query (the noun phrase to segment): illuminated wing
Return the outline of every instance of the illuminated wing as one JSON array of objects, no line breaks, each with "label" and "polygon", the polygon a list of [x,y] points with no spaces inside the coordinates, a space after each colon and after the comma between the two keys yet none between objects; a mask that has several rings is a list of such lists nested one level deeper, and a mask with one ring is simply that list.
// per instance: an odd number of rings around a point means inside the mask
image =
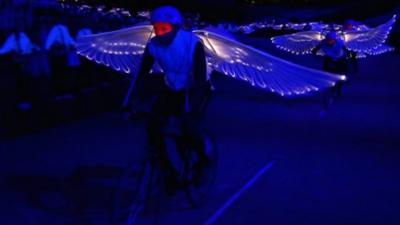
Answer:
[{"label": "illuminated wing", "polygon": [[115,31],[91,35],[83,36],[78,39],[76,45],[78,54],[84,56],[90,60],[92,60],[104,65],[109,66],[115,70],[124,72],[128,74],[136,74],[140,66],[141,59],[147,42],[148,42],[153,35],[152,26],[148,25],[141,26],[136,26]]},{"label": "illuminated wing", "polygon": [[359,52],[363,52],[368,53],[366,52],[372,51],[382,45],[386,40],[392,28],[392,27],[396,20],[396,15],[394,15],[389,21],[374,28],[368,30],[356,31],[349,31],[344,33],[344,38],[345,44],[348,49],[352,51]]},{"label": "illuminated wing", "polygon": [[364,24],[357,24],[359,25],[354,25],[354,30],[357,31],[366,31],[371,29],[371,28]]},{"label": "illuminated wing", "polygon": [[377,55],[392,51],[396,50],[395,49],[394,47],[383,44],[376,48],[365,52],[366,54],[371,55]]},{"label": "illuminated wing", "polygon": [[219,34],[203,30],[193,31],[202,41],[206,50],[208,58],[208,62],[212,68],[233,78],[249,82],[251,85],[270,90],[283,96],[300,95],[333,86],[337,81],[345,79],[345,76],[333,74],[301,66],[281,59],[268,54],[264,52],[225,37]]},{"label": "illuminated wing", "polygon": [[311,54],[311,51],[318,45],[320,41],[324,39],[324,36],[318,31],[303,31],[305,32],[300,32],[292,34],[284,35],[273,37],[271,39],[272,43],[276,45],[279,48],[292,53],[295,54]]}]

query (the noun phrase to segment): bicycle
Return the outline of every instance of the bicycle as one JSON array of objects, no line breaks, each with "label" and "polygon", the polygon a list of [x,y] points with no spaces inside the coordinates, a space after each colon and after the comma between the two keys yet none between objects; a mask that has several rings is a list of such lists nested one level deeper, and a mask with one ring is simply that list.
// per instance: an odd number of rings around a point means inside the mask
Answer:
[{"label": "bicycle", "polygon": [[[140,164],[134,163],[128,166],[121,178],[119,185],[115,193],[111,221],[111,225],[129,224],[127,225],[140,224],[155,224],[159,223],[167,200],[166,188],[167,176],[166,171],[162,169],[161,156],[160,152],[151,152],[146,160]],[[167,155],[176,173],[175,181],[178,183],[178,189],[183,191],[186,198],[191,207],[198,207],[204,204],[207,195],[213,185],[215,177],[218,157],[217,152],[216,145],[212,137],[207,131],[203,129],[200,134],[201,140],[201,148],[208,161],[202,166],[200,162],[201,157],[194,147],[200,147],[188,142],[188,138],[176,128],[176,121],[166,128],[163,133]]]}]

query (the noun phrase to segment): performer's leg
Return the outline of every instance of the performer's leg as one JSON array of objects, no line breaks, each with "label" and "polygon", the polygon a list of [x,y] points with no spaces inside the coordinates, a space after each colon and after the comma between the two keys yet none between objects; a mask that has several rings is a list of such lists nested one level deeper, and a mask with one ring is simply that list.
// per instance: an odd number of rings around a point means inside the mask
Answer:
[{"label": "performer's leg", "polygon": [[164,135],[163,129],[167,124],[169,115],[168,110],[169,95],[164,91],[156,96],[150,110],[150,114],[146,119],[146,125],[148,144],[150,150],[155,150],[159,154],[164,154],[165,150]]},{"label": "performer's leg", "polygon": [[179,188],[178,176],[177,172],[172,163],[169,159],[168,153],[166,148],[164,127],[168,124],[168,121],[173,112],[176,111],[176,98],[174,98],[174,93],[169,90],[165,89],[158,97],[153,106],[151,112],[151,116],[147,120],[147,131],[148,139],[149,151],[155,151],[159,155],[159,159],[165,176],[166,191],[170,194],[174,194],[178,186]]},{"label": "performer's leg", "polygon": [[[322,112],[326,112],[331,104],[332,104],[334,100],[333,96],[335,91],[335,86],[328,89],[323,92],[323,108]],[[334,72],[336,68],[335,61],[333,60],[329,57],[325,56],[324,58],[323,67],[324,71],[330,72]]]},{"label": "performer's leg", "polygon": [[343,81],[338,81],[334,87],[335,91],[335,96],[339,97],[343,96],[342,95]]}]

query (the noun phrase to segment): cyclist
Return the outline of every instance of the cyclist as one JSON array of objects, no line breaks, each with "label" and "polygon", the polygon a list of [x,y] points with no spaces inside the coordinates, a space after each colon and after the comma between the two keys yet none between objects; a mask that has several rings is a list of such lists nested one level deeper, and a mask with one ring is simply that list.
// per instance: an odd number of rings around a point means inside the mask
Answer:
[{"label": "cyclist", "polygon": [[202,141],[200,131],[200,119],[211,89],[206,74],[207,73],[205,52],[202,43],[191,31],[187,31],[182,28],[183,23],[181,14],[175,7],[169,6],[162,6],[154,10],[151,15],[151,22],[153,26],[155,35],[148,43],[145,49],[137,80],[139,89],[149,76],[146,76],[152,68],[154,63],[158,63],[163,71],[162,91],[155,97],[150,110],[150,114],[146,122],[149,151],[156,151],[161,154],[163,168],[167,171],[167,180],[171,182],[166,184],[175,184],[174,179],[176,175],[170,162],[167,157],[165,147],[163,130],[171,118],[179,118],[181,122],[180,125],[180,130],[193,146],[200,157],[200,164],[206,163],[207,159],[203,151]]},{"label": "cyclist", "polygon": [[[353,53],[346,49],[343,40],[337,35],[336,31],[330,31],[326,36],[313,51],[316,55],[318,51],[322,51],[324,55],[323,69],[328,72],[340,74],[348,75],[349,72],[350,60],[353,56]],[[324,101],[324,111],[327,110],[328,106],[332,103],[335,98],[341,96],[342,92],[342,88],[344,81],[339,81],[329,92],[325,94]]]}]

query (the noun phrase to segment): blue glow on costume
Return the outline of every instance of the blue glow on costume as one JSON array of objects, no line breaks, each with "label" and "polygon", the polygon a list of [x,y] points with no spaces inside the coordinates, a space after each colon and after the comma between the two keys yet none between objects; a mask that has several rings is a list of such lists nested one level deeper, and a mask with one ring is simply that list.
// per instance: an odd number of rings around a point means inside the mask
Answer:
[{"label": "blue glow on costume", "polygon": [[175,7],[169,6],[163,6],[155,9],[151,14],[151,23],[162,22],[167,22],[173,24],[182,24],[182,17],[180,13]]},{"label": "blue glow on costume", "polygon": [[[326,39],[323,40],[320,51],[322,51],[324,56],[325,55],[335,60],[337,60],[341,58],[345,55],[345,45],[342,39],[338,38],[336,32],[331,32],[326,35]],[[333,43],[328,43],[331,42]]]},{"label": "blue glow on costume", "polygon": [[92,30],[88,28],[84,28],[80,29],[77,33],[76,38],[77,40],[78,38],[83,36],[90,35],[92,34]]},{"label": "blue glow on costume", "polygon": [[30,54],[35,50],[39,49],[38,45],[33,44],[27,35],[23,32],[19,32],[17,36],[15,33],[9,35],[2,47],[0,49],[0,54],[5,54],[14,51],[20,54]]},{"label": "blue glow on costume", "polygon": [[59,44],[67,46],[75,46],[76,43],[75,42],[71,36],[69,31],[67,27],[65,25],[57,24],[59,25],[55,25],[50,31],[46,40],[45,45],[45,49],[49,50],[53,44]]}]

